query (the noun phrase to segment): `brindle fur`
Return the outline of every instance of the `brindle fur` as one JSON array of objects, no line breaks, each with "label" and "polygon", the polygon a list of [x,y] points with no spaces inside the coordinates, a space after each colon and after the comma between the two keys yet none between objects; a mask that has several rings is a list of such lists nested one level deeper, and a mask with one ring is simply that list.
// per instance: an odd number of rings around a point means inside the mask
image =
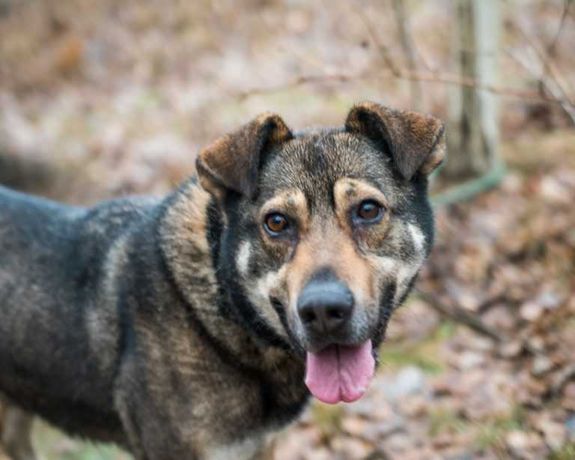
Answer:
[{"label": "brindle fur", "polygon": [[[0,188],[0,390],[11,403],[40,416],[73,435],[120,444],[140,460],[265,458],[269,434],[296,418],[309,396],[304,384],[304,351],[308,346],[294,311],[297,297],[306,282],[321,270],[330,269],[351,288],[359,305],[350,340],[371,338],[376,347],[382,340],[390,314],[406,297],[433,239],[432,214],[427,198],[427,174],[439,164],[444,154],[443,125],[431,116],[391,110],[371,102],[353,107],[344,128],[306,131],[294,135],[277,115],[263,115],[203,150],[198,158],[198,174],[164,199],[127,198],[106,202],[89,209],[70,207]],[[374,228],[358,231],[349,223],[349,208],[364,198],[376,198],[386,206],[386,217]],[[298,223],[298,233],[281,243],[268,237],[260,224],[269,210],[282,211]]]}]

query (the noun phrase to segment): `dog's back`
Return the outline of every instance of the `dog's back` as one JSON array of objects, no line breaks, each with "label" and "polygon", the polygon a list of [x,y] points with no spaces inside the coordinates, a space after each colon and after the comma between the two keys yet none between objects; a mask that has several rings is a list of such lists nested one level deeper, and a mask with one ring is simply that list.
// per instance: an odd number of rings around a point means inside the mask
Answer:
[{"label": "dog's back", "polygon": [[112,410],[113,386],[118,357],[117,353],[119,321],[115,305],[102,298],[110,290],[103,288],[110,267],[106,267],[107,255],[119,235],[127,229],[132,221],[144,214],[146,207],[128,200],[111,201],[89,210],[63,205],[0,187],[0,318],[0,386],[9,398],[16,400],[26,408],[62,425],[74,432],[78,429],[78,418],[83,419],[92,436],[99,437],[100,425],[120,425]]}]

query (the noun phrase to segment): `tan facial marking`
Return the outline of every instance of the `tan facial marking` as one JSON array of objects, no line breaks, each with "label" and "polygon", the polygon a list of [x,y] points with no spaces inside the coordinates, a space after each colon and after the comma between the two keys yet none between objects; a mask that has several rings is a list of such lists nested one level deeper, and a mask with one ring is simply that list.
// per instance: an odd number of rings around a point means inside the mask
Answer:
[{"label": "tan facial marking", "polygon": [[237,255],[236,260],[237,267],[240,273],[244,276],[246,276],[248,272],[251,253],[251,243],[248,241],[243,241],[240,245]]},{"label": "tan facial marking", "polygon": [[408,287],[411,280],[417,273],[419,269],[419,264],[404,264],[397,273],[396,284],[395,302],[397,303],[401,298],[404,294]]},{"label": "tan facial marking", "polygon": [[326,218],[316,218],[310,225],[309,232],[301,237],[293,259],[288,265],[287,274],[287,285],[292,306],[294,306],[301,291],[312,276],[318,271],[324,268],[330,268],[338,278],[347,284],[354,294],[358,303],[363,303],[374,297],[372,278],[372,271],[368,261],[358,253],[353,240],[340,226],[335,219],[326,221]]},{"label": "tan facial marking", "polygon": [[374,267],[380,274],[381,279],[395,282],[396,287],[395,302],[399,301],[408,288],[411,280],[417,273],[425,257],[423,249],[425,241],[425,237],[419,228],[412,224],[407,223],[405,228],[411,239],[418,255],[415,259],[405,260],[387,256],[377,256],[373,255],[369,257],[373,262]]},{"label": "tan facial marking", "polygon": [[279,193],[263,204],[259,213],[259,221],[262,223],[266,215],[272,212],[280,212],[297,221],[298,229],[299,232],[305,232],[307,229],[309,219],[309,215],[306,198],[301,190],[294,189],[292,190],[286,190]]},{"label": "tan facial marking", "polygon": [[374,199],[389,208],[389,203],[386,197],[381,190],[366,182],[357,179],[347,178],[340,178],[334,185],[334,193],[337,209],[341,208],[351,204],[356,204],[367,199]]},{"label": "tan facial marking", "polygon": [[381,273],[384,278],[389,279],[395,279],[398,272],[401,266],[401,261],[391,257],[387,256],[372,256],[374,263],[374,267]]},{"label": "tan facial marking", "polygon": [[[275,331],[285,338],[288,338],[276,312],[270,307],[270,297],[273,296],[275,297],[277,292],[281,290],[282,283],[284,278],[285,266],[278,271],[272,272],[268,272],[259,279],[245,281],[250,284],[250,289],[246,290],[248,298],[252,304],[259,307],[258,311],[266,323],[272,325]],[[277,296],[281,298],[282,295]]]},{"label": "tan facial marking", "polygon": [[408,222],[407,227],[410,233],[415,249],[419,252],[423,251],[425,242],[425,237],[421,230],[413,224],[409,223]]},{"label": "tan facial marking", "polygon": [[370,247],[376,247],[380,245],[387,235],[390,220],[389,203],[385,195],[378,189],[372,185],[360,180],[348,178],[342,178],[337,181],[334,186],[334,195],[336,206],[336,213],[340,226],[346,229],[349,234],[351,234],[350,212],[353,212],[353,208],[365,200],[374,200],[383,205],[386,210],[381,222],[372,226],[363,233],[362,243]]}]

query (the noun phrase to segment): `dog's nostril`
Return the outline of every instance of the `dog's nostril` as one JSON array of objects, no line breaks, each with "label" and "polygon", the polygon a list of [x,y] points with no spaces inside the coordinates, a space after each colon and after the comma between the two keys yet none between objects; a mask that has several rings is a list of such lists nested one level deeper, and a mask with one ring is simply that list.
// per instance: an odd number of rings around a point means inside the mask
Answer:
[{"label": "dog's nostril", "polygon": [[303,322],[307,324],[314,322],[317,318],[316,312],[312,311],[314,310],[308,309],[300,312],[300,316]]},{"label": "dog's nostril", "polygon": [[331,333],[342,328],[352,316],[354,304],[354,298],[347,286],[336,280],[327,279],[329,280],[313,280],[304,288],[298,300],[298,313],[302,323],[308,331],[312,331],[318,333]]},{"label": "dog's nostril", "polygon": [[327,310],[327,314],[328,318],[335,319],[344,319],[346,315],[346,310],[339,307],[328,307]]}]

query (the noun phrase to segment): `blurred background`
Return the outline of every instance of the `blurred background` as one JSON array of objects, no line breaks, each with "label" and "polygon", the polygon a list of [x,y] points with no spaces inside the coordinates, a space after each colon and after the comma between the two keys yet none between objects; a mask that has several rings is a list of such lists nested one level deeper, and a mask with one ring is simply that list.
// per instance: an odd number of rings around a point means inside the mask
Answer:
[{"label": "blurred background", "polygon": [[[282,433],[276,449],[277,460],[362,459],[575,459],[575,40],[575,6],[571,0],[367,0],[363,1],[295,0],[0,0],[0,183],[73,203],[89,204],[104,198],[134,193],[163,194],[190,175],[199,148],[265,110],[278,112],[293,129],[314,125],[341,125],[352,103],[368,99],[400,108],[429,112],[447,120],[450,159],[432,183],[438,226],[437,244],[414,293],[390,324],[388,341],[382,348],[380,370],[368,394],[357,404],[330,406],[313,403],[300,422]],[[71,440],[38,420],[34,440],[45,459],[94,460],[128,459],[117,449]]]}]

